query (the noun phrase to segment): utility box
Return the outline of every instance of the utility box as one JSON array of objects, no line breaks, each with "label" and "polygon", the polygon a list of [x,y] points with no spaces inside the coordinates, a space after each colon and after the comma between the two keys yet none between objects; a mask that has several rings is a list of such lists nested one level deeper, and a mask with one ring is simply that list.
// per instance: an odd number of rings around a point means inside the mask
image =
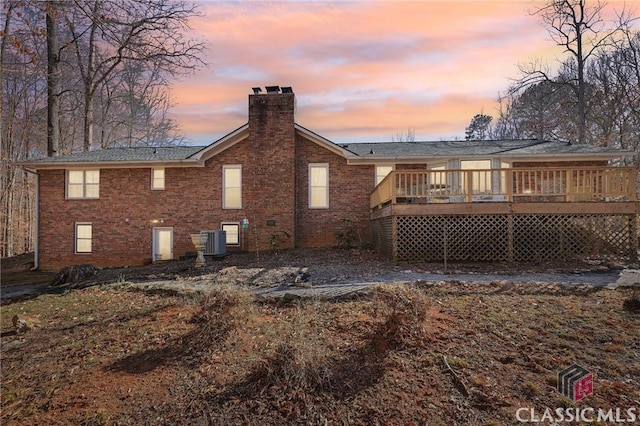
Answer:
[{"label": "utility box", "polygon": [[204,255],[213,256],[221,256],[226,254],[226,232],[222,230],[207,230],[200,233],[207,234],[208,238],[205,246]]}]

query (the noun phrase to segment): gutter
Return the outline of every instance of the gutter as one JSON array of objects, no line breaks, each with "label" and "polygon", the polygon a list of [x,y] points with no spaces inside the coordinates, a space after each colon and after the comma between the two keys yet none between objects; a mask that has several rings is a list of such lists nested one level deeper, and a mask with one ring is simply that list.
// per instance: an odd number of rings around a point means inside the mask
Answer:
[{"label": "gutter", "polygon": [[410,164],[418,162],[427,162],[437,160],[448,160],[453,159],[470,160],[495,158],[506,159],[513,161],[525,161],[542,162],[558,160],[560,159],[565,160],[588,161],[593,160],[610,160],[630,156],[635,156],[635,152],[624,151],[617,153],[585,153],[581,154],[569,153],[563,153],[547,154],[535,156],[536,155],[500,154],[495,154],[491,153],[484,155],[455,155],[407,156],[387,156],[346,158],[349,165],[366,165],[386,163],[389,162]]},{"label": "gutter", "polygon": [[40,234],[39,221],[39,175],[36,170],[33,170],[23,166],[23,170],[27,172],[35,175],[35,200],[36,200],[34,213],[35,217],[35,234],[34,257],[34,266],[29,271],[35,271],[39,269],[39,238]]},{"label": "gutter", "polygon": [[192,159],[183,159],[179,160],[170,160],[124,161],[89,161],[67,162],[21,162],[16,164],[27,170],[29,166],[35,170],[52,170],[63,169],[86,168],[100,169],[117,168],[148,168],[156,166],[173,167],[204,167],[204,162]]}]

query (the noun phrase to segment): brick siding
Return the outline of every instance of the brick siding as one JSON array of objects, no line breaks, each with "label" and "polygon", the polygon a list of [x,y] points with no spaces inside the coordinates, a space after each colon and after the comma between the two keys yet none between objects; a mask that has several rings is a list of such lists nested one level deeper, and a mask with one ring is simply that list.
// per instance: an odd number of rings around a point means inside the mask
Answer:
[{"label": "brick siding", "polygon": [[[374,166],[347,166],[345,159],[295,133],[294,123],[295,107],[294,94],[277,94],[249,95],[249,137],[207,160],[204,167],[165,168],[165,190],[151,190],[151,168],[104,168],[100,170],[100,199],[65,200],[65,170],[40,170],[39,175],[39,263],[42,270],[54,270],[70,264],[89,263],[102,267],[145,264],[152,261],[152,237],[154,227],[173,228],[173,254],[176,259],[194,250],[189,234],[202,230],[219,229],[221,222],[239,222],[245,218],[249,220],[249,228],[241,231],[241,250],[262,251],[274,248],[315,247],[336,245],[335,231],[344,230],[342,218],[355,222],[363,240],[369,241],[369,195],[374,185]],[[330,209],[308,209],[308,163],[330,163]],[[242,164],[242,209],[222,209],[222,167],[231,164]],[[92,222],[92,254],[74,254],[76,222]]]}]

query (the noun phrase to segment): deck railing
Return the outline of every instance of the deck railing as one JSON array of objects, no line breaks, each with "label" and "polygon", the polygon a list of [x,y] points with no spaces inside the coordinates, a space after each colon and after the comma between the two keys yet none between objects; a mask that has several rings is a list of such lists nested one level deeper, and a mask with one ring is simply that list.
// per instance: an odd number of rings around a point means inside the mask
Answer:
[{"label": "deck railing", "polygon": [[370,198],[371,208],[373,209],[389,204],[419,203],[460,203],[483,202],[543,202],[547,201],[566,202],[591,202],[636,201],[637,170],[633,167],[574,167],[572,168],[518,168],[482,170],[439,170],[417,171],[392,171],[374,190]]}]

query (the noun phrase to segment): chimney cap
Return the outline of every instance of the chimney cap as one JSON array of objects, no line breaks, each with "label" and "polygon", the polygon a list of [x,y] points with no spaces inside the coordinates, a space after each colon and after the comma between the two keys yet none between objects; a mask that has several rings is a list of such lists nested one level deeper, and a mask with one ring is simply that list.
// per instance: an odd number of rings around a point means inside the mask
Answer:
[{"label": "chimney cap", "polygon": [[280,91],[280,87],[278,86],[265,86],[267,93],[279,93]]},{"label": "chimney cap", "polygon": [[262,89],[259,87],[253,87],[252,89],[254,94],[258,94],[262,92]]},{"label": "chimney cap", "polygon": [[281,90],[283,94],[293,94],[293,92],[292,87],[288,86],[289,87],[282,87]]}]

